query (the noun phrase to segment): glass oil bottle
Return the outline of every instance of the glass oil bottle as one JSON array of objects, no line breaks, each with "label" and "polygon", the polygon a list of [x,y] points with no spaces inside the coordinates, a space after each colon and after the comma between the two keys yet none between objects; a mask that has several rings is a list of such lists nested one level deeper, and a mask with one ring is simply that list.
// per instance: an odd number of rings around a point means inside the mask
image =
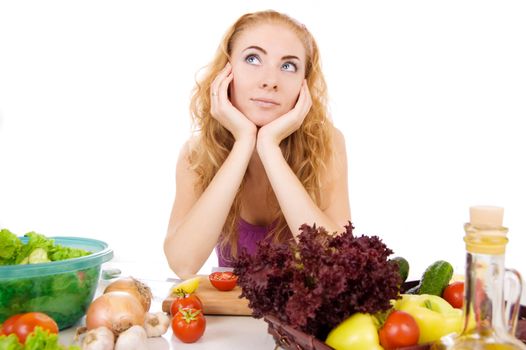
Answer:
[{"label": "glass oil bottle", "polygon": [[[514,336],[516,328],[522,287],[521,277],[517,271],[504,268],[505,247],[508,241],[507,235],[508,229],[502,226],[503,208],[495,207],[470,207],[470,222],[465,224],[465,235],[464,239],[467,253],[464,300],[464,329],[460,335],[451,335],[444,337],[438,342],[431,346],[431,350],[471,350],[526,349],[526,345]],[[504,293],[504,284],[505,278],[510,280],[518,293],[517,300],[513,302],[505,302]]]}]

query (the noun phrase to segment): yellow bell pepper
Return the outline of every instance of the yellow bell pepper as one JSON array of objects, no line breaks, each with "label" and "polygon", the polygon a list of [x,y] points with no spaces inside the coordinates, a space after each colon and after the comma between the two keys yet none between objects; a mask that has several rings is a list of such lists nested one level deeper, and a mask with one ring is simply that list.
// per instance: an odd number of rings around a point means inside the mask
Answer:
[{"label": "yellow bell pepper", "polygon": [[375,318],[369,314],[359,313],[355,313],[346,319],[332,330],[329,334],[325,342],[328,345],[337,350],[384,350],[380,345],[376,322]]},{"label": "yellow bell pepper", "polygon": [[447,301],[440,297],[435,295],[426,295],[428,294],[416,295],[402,294],[401,299],[394,301],[394,308],[408,313],[413,316],[419,327],[420,331],[419,344],[437,341],[443,336],[451,333],[455,333],[459,334],[462,330],[463,324],[463,315],[462,310],[453,308]]}]

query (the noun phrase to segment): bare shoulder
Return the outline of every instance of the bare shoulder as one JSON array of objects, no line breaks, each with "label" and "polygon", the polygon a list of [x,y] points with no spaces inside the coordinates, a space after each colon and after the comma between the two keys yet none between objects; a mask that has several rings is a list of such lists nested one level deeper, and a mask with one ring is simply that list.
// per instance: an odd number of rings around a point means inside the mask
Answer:
[{"label": "bare shoulder", "polygon": [[348,190],[348,177],[347,160],[345,138],[342,132],[335,127],[331,126],[330,134],[331,148],[331,154],[326,165],[326,171],[322,174],[320,192],[320,209],[337,224],[342,227],[347,224],[351,217]]},{"label": "bare shoulder", "polygon": [[198,146],[199,139],[198,136],[194,135],[187,139],[181,148],[179,154],[179,156],[189,156],[193,150],[195,150]]},{"label": "bare shoulder", "polygon": [[338,153],[341,151],[345,151],[346,146],[345,145],[345,137],[343,133],[337,128],[333,125],[331,128],[331,137],[333,145],[333,151],[334,153]]},{"label": "bare shoulder", "polygon": [[[343,210],[344,213],[348,213],[348,199],[347,195],[348,191],[347,178],[347,158],[346,153],[345,138],[342,132],[335,127],[332,127],[330,132],[331,146],[331,154],[328,160],[326,171],[322,176],[321,181],[321,209],[327,212],[338,212]],[[337,218],[341,214],[334,214]]]},{"label": "bare shoulder", "polygon": [[191,185],[192,189],[197,178],[197,174],[193,169],[191,158],[195,153],[199,146],[199,140],[197,136],[192,136],[184,143],[180,150],[177,163],[176,174],[176,180],[178,188],[186,187]]},{"label": "bare shoulder", "polygon": [[193,153],[197,150],[198,144],[198,137],[196,136],[192,136],[184,143],[179,152],[178,161],[178,168],[182,165],[186,165],[187,168],[190,164],[190,158]]},{"label": "bare shoulder", "polygon": [[345,137],[343,133],[337,128],[333,126],[330,132],[332,144],[332,154],[330,158],[330,166],[334,171],[338,173],[344,170],[346,171],[347,164],[346,149]]},{"label": "bare shoulder", "polygon": [[176,186],[175,197],[170,218],[169,226],[173,231],[178,226],[197,200],[199,195],[196,189],[196,185],[198,177],[192,166],[191,157],[193,150],[197,145],[195,138],[193,137],[184,143],[179,152],[176,169],[175,184]]}]

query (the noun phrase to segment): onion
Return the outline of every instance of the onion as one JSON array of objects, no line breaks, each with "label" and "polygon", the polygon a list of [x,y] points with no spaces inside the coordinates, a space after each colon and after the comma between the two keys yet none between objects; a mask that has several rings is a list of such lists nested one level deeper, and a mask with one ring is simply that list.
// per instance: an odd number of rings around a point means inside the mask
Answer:
[{"label": "onion", "polygon": [[144,308],[144,312],[148,312],[150,308],[152,298],[152,294],[151,290],[147,285],[132,277],[126,277],[113,282],[105,288],[104,293],[116,291],[123,291],[128,293],[137,298]]},{"label": "onion", "polygon": [[89,330],[103,326],[111,329],[116,336],[134,325],[144,325],[145,313],[142,306],[138,300],[128,293],[117,291],[115,292],[109,292],[102,295],[93,301],[88,309],[86,316],[86,325]]}]

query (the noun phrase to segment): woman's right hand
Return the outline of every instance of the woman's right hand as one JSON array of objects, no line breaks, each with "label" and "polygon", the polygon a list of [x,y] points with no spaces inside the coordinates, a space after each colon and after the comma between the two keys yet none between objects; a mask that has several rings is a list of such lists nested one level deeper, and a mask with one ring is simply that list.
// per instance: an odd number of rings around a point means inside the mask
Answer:
[{"label": "woman's right hand", "polygon": [[257,134],[257,126],[253,123],[235,107],[232,104],[228,96],[228,89],[229,85],[233,79],[232,65],[228,62],[216,77],[210,86],[211,112],[212,117],[231,132],[237,142],[238,141],[244,138],[250,138],[255,139]]}]

